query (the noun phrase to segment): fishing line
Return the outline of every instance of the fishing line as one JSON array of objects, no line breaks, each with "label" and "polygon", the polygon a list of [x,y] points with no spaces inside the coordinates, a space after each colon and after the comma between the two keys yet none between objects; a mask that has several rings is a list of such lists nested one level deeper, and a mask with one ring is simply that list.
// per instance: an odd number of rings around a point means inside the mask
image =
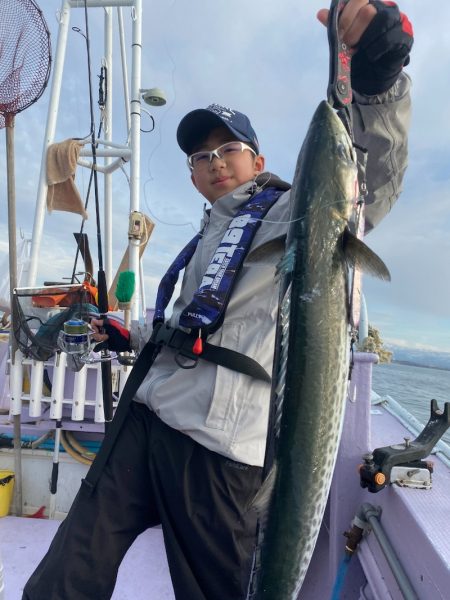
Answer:
[{"label": "fishing line", "polygon": [[[285,221],[281,220],[269,220],[265,218],[263,219],[256,218],[256,217],[251,219],[251,221],[259,221],[272,224],[291,224],[305,219],[309,216],[307,215],[303,216],[302,216],[295,219]],[[320,210],[324,210],[330,207],[341,204],[341,201],[337,201],[324,205]]]},{"label": "fishing line", "polygon": [[[307,218],[309,216],[307,215],[294,219],[285,221],[281,220],[274,220],[262,219],[254,217],[250,219],[250,222],[262,222],[272,224],[285,224],[287,225],[301,221]],[[192,222],[188,223],[184,223],[178,224],[166,222],[159,219],[152,214],[151,210],[147,207],[151,216],[156,220],[161,223],[166,225],[173,226],[182,226],[191,225],[195,232],[198,232],[198,228],[195,228]],[[332,206],[341,204],[340,200],[323,206],[320,210],[324,210]],[[202,238],[204,234],[200,234]]]},{"label": "fishing line", "polygon": [[[86,219],[83,218],[80,229],[80,236],[79,241],[77,244],[77,248],[75,257],[73,270],[71,279],[71,283],[74,283],[77,268],[77,264],[80,252],[80,248],[82,236]],[[86,196],[85,203],[84,207],[86,212],[88,206],[90,194],[93,178],[94,171],[91,169]],[[102,126],[102,122],[100,122],[97,138],[99,138],[101,134]],[[93,279],[93,273],[90,273],[91,278]]]},{"label": "fishing line", "polygon": [[153,219],[157,222],[164,225],[174,227],[181,227],[190,226],[196,234],[198,232],[198,228],[194,226],[193,222],[177,223],[165,221],[156,216],[150,208],[146,200],[145,201],[146,207],[149,214],[152,218]]},{"label": "fishing line", "polygon": [[[192,221],[180,223],[166,221],[160,218],[151,210],[147,194],[147,186],[156,179],[152,176],[151,164],[154,156],[162,145],[162,126],[168,114],[173,108],[177,100],[176,80],[175,75],[177,70],[177,66],[168,48],[166,41],[164,40],[163,45],[167,55],[172,65],[171,74],[172,87],[173,93],[172,100],[163,114],[159,122],[158,135],[157,143],[151,151],[147,161],[147,165],[148,177],[143,185],[143,192],[144,202],[147,210],[152,219],[161,224],[171,227],[181,227],[190,226],[194,232],[198,232],[198,227],[196,227]],[[176,0],[168,7],[171,9],[176,5]]]},{"label": "fishing line", "polygon": [[98,181],[97,170],[97,160],[95,134],[95,127],[93,103],[93,95],[91,77],[91,59],[90,52],[89,29],[87,11],[87,0],[84,0],[85,22],[86,32],[84,33],[78,28],[74,28],[72,29],[84,37],[86,44],[86,50],[88,67],[89,110],[90,108],[90,130],[92,157],[92,167],[91,174],[93,174],[95,207],[96,211],[96,220],[97,238],[98,252],[99,270],[103,270],[103,256],[101,240],[100,208],[99,203]]}]

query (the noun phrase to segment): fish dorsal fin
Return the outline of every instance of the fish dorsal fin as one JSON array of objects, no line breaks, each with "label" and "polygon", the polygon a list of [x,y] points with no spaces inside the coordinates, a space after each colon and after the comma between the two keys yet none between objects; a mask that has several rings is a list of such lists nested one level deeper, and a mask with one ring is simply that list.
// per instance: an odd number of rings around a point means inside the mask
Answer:
[{"label": "fish dorsal fin", "polygon": [[347,229],[343,232],[343,246],[345,258],[349,265],[356,267],[365,273],[383,280],[390,281],[391,279],[390,273],[387,267],[380,257],[367,246],[363,241],[359,239]]}]

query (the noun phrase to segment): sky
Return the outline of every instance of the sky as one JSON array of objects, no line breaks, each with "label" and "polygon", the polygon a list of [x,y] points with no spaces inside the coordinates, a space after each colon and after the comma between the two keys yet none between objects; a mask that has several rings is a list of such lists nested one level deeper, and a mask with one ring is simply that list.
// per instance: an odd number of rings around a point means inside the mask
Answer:
[{"label": "sky", "polygon": [[[225,4],[200,0],[161,2],[144,1],[143,27],[142,88],[161,87],[168,98],[165,107],[147,107],[155,122],[154,131],[141,134],[141,208],[156,224],[144,256],[145,290],[148,307],[153,305],[159,279],[183,245],[195,234],[205,202],[191,183],[184,156],[176,142],[176,126],[186,113],[214,102],[248,114],[256,131],[269,170],[291,181],[297,156],[314,109],[326,94],[328,74],[328,48],[325,28],[315,19],[317,10],[329,5],[319,0],[271,2],[264,0],[228,0]],[[409,162],[402,195],[384,221],[366,239],[367,244],[382,257],[392,274],[391,284],[365,278],[365,294],[371,324],[378,328],[385,343],[450,352],[450,113],[447,106],[450,93],[450,3],[445,0],[404,0],[399,6],[411,18],[415,33],[415,43],[407,71],[413,80]],[[21,235],[31,236],[49,98],[49,86],[38,102],[15,117],[15,160],[17,223]],[[90,123],[86,48],[82,36],[70,29],[59,116],[55,141],[88,136]],[[38,282],[71,276],[75,250],[72,233],[80,228],[80,216],[55,211],[46,215]],[[127,180],[120,171],[113,178],[113,262],[117,267],[127,243],[126,233],[129,196]],[[95,106],[102,55],[102,9],[88,10]],[[5,133],[0,144],[0,232],[0,266],[8,251]],[[113,140],[122,143],[127,139],[118,62],[113,72]],[[50,31],[54,56],[57,40],[59,0],[39,0]],[[86,227],[94,257],[96,242],[94,197],[90,197]],[[89,172],[78,166],[75,182],[83,198],[86,194]],[[85,31],[84,10],[72,9],[71,24]],[[150,115],[142,113],[142,129],[151,129]],[[129,9],[124,8],[124,16],[128,21]],[[96,128],[100,117],[95,110]]]}]

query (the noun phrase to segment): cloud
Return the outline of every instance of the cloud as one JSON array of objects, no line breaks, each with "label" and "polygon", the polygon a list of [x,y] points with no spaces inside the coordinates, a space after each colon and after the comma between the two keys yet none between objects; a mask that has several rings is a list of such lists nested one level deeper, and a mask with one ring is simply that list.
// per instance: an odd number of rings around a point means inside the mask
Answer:
[{"label": "cloud", "polygon": [[[389,346],[396,346],[401,348],[405,348],[425,351],[430,352],[442,352],[442,348],[438,346],[426,344],[422,344],[418,342],[413,342],[409,340],[394,338],[387,338],[383,341]],[[450,353],[446,352],[449,354],[450,358]]]},{"label": "cloud", "polygon": [[[298,152],[316,104],[325,97],[328,75],[328,49],[325,29],[315,20],[316,10],[330,3],[317,0],[276,2],[249,0],[231,0],[225,3],[181,2],[176,0],[171,3],[144,3],[142,86],[164,88],[169,102],[162,108],[148,108],[155,122],[155,131],[141,135],[141,206],[157,223],[144,257],[147,298],[152,303],[160,277],[183,245],[192,237],[202,215],[203,201],[190,182],[183,155],[176,145],[176,127],[186,112],[214,101],[242,110],[250,116],[266,156],[268,168],[288,180],[292,178]],[[426,11],[418,0],[405,0],[399,3],[414,24],[416,40],[408,70],[413,79],[413,111],[410,139],[410,162],[403,193],[389,216],[366,240],[381,255],[392,271],[393,281],[388,285],[366,278],[365,289],[371,318],[379,319],[383,336],[445,346],[450,288],[450,271],[448,231],[450,224],[449,155],[450,121],[445,100],[449,96],[450,42],[446,26],[450,20],[450,3],[440,0],[429,0]],[[16,149],[17,227],[31,234],[50,91],[48,87],[40,101],[16,117]],[[66,65],[55,141],[88,135],[90,123],[85,42],[81,35],[69,29]],[[54,279],[70,276],[75,248],[72,234],[81,224],[75,215],[56,213],[46,216],[39,279]],[[113,264],[118,264],[127,242],[129,188],[122,173],[113,177]],[[101,9],[89,9],[96,128],[100,124],[97,103],[99,75],[103,57],[101,29],[104,15]],[[121,86],[119,57],[116,53],[111,94],[115,113],[113,140],[124,143],[127,137]],[[57,23],[53,15],[60,9],[60,0],[43,0],[39,2],[52,32],[53,53],[57,44]],[[91,196],[87,226],[94,258],[97,262],[94,200]],[[80,167],[75,178],[83,198],[87,192],[89,173]],[[70,25],[85,30],[84,11],[72,8]],[[0,218],[0,256],[6,253],[6,211]],[[103,187],[100,181],[100,216],[103,230]],[[0,188],[0,201],[6,206],[6,184]],[[0,152],[0,170],[6,171],[4,152]],[[143,128],[150,129],[151,119],[144,113]],[[127,22],[130,9],[124,9],[124,17]]]}]

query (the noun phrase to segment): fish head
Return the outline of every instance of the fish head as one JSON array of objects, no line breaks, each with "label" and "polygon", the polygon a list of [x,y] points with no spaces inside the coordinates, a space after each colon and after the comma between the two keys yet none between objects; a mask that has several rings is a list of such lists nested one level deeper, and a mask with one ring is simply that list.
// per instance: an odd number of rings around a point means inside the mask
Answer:
[{"label": "fish head", "polygon": [[329,187],[328,193],[323,196],[324,202],[319,203],[320,210],[328,211],[330,218],[341,222],[340,230],[348,223],[354,210],[359,193],[357,163],[356,151],[345,126],[338,115],[328,102],[322,101],[319,105],[312,119],[311,128],[317,130],[317,147],[316,147],[319,177],[326,179]]}]

